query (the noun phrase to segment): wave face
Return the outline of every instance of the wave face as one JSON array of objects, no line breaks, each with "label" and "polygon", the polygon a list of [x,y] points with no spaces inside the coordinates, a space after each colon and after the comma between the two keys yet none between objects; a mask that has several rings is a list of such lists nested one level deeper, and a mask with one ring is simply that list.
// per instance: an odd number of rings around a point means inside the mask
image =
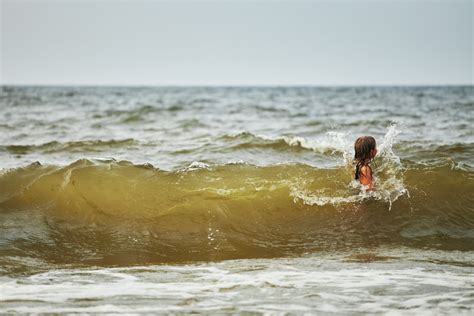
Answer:
[{"label": "wave face", "polygon": [[83,159],[64,167],[35,164],[5,172],[0,176],[0,212],[2,219],[2,256],[28,256],[59,263],[118,264],[212,260],[231,258],[271,257],[315,251],[386,245],[405,245],[443,249],[474,250],[474,172],[446,165],[432,166],[412,165],[394,178],[389,169],[378,172],[379,191],[370,194],[360,190],[355,183],[349,181],[353,171],[350,167],[320,169],[302,164],[286,164],[262,167],[245,164],[234,164],[210,166],[194,164],[187,168],[173,172],[156,169],[150,165],[135,165],[126,161],[93,161]]}]

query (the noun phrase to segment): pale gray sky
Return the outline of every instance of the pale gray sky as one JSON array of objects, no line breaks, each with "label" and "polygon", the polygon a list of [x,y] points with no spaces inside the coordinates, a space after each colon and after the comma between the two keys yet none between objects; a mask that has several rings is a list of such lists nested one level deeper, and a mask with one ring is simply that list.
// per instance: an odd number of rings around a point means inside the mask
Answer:
[{"label": "pale gray sky", "polygon": [[162,1],[20,0],[1,0],[1,79],[3,84],[142,85],[310,85],[473,84],[473,5],[471,0],[419,1],[414,0],[302,1]]}]

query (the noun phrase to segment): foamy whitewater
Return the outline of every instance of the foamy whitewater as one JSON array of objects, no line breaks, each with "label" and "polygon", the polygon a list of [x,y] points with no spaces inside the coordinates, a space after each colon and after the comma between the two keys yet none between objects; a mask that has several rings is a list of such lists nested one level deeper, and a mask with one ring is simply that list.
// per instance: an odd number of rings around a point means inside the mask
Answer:
[{"label": "foamy whitewater", "polygon": [[[329,88],[307,87],[178,88],[72,87],[2,87],[0,98],[0,308],[0,313],[316,313],[472,314],[474,302],[474,138],[473,133],[474,87],[376,87]],[[360,135],[374,135],[379,153],[372,164],[376,180],[376,190],[368,192],[354,180],[353,141]]]}]

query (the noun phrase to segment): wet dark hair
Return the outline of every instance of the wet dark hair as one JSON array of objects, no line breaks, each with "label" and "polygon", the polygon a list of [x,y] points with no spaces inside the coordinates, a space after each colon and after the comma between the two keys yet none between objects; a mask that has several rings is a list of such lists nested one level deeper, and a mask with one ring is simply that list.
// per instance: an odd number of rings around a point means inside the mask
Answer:
[{"label": "wet dark hair", "polygon": [[360,169],[363,165],[367,165],[370,161],[372,157],[371,156],[372,150],[376,148],[376,143],[375,139],[371,136],[363,136],[356,139],[354,146],[355,153],[354,158],[354,162],[356,165],[355,179],[357,180],[359,179]]}]

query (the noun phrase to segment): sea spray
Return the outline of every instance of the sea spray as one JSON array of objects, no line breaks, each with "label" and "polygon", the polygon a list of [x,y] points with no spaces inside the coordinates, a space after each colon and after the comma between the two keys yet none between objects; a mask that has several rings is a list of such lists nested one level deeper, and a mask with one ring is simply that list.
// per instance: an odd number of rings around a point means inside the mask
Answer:
[{"label": "sea spray", "polygon": [[375,180],[377,184],[377,188],[374,192],[374,196],[389,203],[389,209],[391,209],[393,203],[400,197],[406,194],[409,198],[409,192],[404,184],[404,175],[405,169],[402,164],[400,158],[393,152],[393,147],[396,142],[396,138],[400,133],[395,122],[392,122],[388,128],[386,133],[382,141],[378,147],[378,154],[374,162],[375,167],[374,170]]}]

